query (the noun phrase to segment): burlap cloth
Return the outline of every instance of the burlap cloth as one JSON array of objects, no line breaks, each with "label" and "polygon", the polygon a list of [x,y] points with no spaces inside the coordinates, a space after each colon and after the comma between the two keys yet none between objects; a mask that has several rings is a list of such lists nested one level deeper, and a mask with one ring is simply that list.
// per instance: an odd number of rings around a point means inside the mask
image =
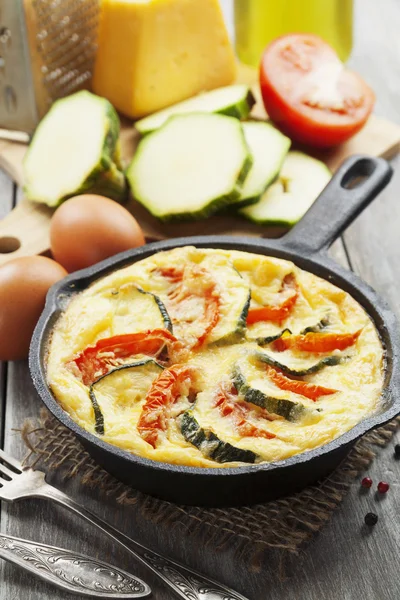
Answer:
[{"label": "burlap cloth", "polygon": [[265,549],[274,548],[290,553],[296,553],[302,545],[324,526],[347,493],[353,480],[370,465],[380,448],[389,442],[400,425],[400,418],[366,435],[356,444],[347,457],[329,478],[292,496],[268,503],[239,508],[202,508],[177,505],[150,497],[119,482],[95,463],[70,431],[63,426],[44,409],[38,420],[30,420],[24,423],[21,434],[30,452],[25,462],[47,471],[57,470],[65,478],[77,477],[82,484],[96,488],[120,504],[135,505],[142,519],[168,526],[180,526],[187,536],[216,550],[227,544],[235,549],[253,565],[259,564]]}]

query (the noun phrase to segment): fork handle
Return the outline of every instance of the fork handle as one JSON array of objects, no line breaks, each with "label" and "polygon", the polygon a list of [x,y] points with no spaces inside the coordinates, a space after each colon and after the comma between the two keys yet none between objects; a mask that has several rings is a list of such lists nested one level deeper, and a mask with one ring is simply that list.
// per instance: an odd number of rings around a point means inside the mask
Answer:
[{"label": "fork handle", "polygon": [[0,557],[24,569],[39,578],[65,591],[96,599],[103,598],[125,599],[142,598],[151,594],[151,590],[148,585],[138,578],[96,559],[81,555],[76,552],[18,538],[0,533]]},{"label": "fork handle", "polygon": [[35,497],[52,500],[70,510],[101,530],[148,568],[181,598],[185,600],[248,600],[242,595],[195,571],[151,550],[143,545],[130,538],[115,528],[59,490],[48,484],[45,484],[34,493]]}]

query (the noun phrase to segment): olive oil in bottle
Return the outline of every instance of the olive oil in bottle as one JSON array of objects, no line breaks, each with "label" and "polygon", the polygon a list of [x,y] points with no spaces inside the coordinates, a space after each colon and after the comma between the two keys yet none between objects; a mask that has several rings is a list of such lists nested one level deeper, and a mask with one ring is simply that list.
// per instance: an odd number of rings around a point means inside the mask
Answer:
[{"label": "olive oil in bottle", "polygon": [[343,62],[350,56],[352,44],[353,0],[235,0],[235,20],[236,50],[239,58],[242,62],[257,67],[260,61],[264,49],[273,39],[287,33],[313,33],[319,35],[335,49]]}]

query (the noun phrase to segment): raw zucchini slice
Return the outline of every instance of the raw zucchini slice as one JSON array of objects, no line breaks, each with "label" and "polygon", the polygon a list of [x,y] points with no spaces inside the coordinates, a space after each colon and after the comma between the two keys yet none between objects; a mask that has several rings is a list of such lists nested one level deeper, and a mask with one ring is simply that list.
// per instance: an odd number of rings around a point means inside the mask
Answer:
[{"label": "raw zucchini slice", "polygon": [[109,198],[121,203],[123,203],[127,201],[129,193],[129,188],[124,173],[113,163],[107,171],[105,171],[98,176],[93,184],[90,188],[90,193],[101,195]]},{"label": "raw zucchini slice", "polygon": [[111,104],[106,100],[84,90],[73,95],[55,102],[36,130],[24,162],[25,193],[28,199],[46,204],[52,207],[57,206],[64,200],[74,195],[95,190],[99,177],[105,174],[106,180],[112,180],[111,186],[113,190],[122,188],[123,175],[116,172],[119,171],[113,160],[118,140],[120,127],[118,115]]},{"label": "raw zucchini slice", "polygon": [[316,363],[307,360],[292,356],[289,358],[285,358],[285,362],[281,362],[282,360],[279,355],[279,354],[271,352],[255,353],[255,359],[281,370],[286,374],[299,377],[313,374],[318,372],[324,368],[330,366],[335,366],[349,359],[347,356],[341,356],[337,355],[325,357]]},{"label": "raw zucchini slice", "polygon": [[208,429],[203,429],[190,411],[186,411],[182,416],[180,422],[180,426],[181,432],[186,441],[198,448],[204,456],[219,463],[235,462],[254,463],[258,457],[254,452],[236,447],[229,443],[223,441],[214,433]]},{"label": "raw zucchini slice", "polygon": [[172,116],[184,114],[201,112],[222,114],[240,119],[246,119],[255,103],[255,99],[250,89],[247,85],[239,84],[220,88],[202,94],[190,99],[174,105],[151,115],[136,122],[135,127],[143,136],[159,128]]},{"label": "raw zucchini slice", "polygon": [[173,333],[173,328],[172,323],[165,306],[161,299],[151,292],[147,292],[133,284],[128,283],[111,292],[111,298],[115,306],[114,310],[113,325],[113,335],[123,334],[127,332],[133,333],[146,330],[164,328]]},{"label": "raw zucchini slice", "polygon": [[253,378],[249,370],[245,374],[245,365],[240,366],[236,365],[233,371],[232,376],[233,383],[239,395],[243,397],[245,401],[256,405],[267,410],[270,413],[279,415],[290,421],[297,421],[305,411],[305,407],[300,403],[285,399],[275,398],[255,386],[252,382]]},{"label": "raw zucchini slice", "polygon": [[192,114],[173,117],[160,129],[141,141],[132,162],[127,171],[127,175],[134,197],[156,217],[164,221],[179,219],[194,219],[206,217],[226,205],[235,201],[240,195],[240,189],[250,169],[252,162],[240,122],[232,117],[209,114]]},{"label": "raw zucchini slice", "polygon": [[288,152],[277,181],[270,186],[257,204],[245,208],[240,211],[241,215],[254,222],[261,224],[292,226],[300,220],[320,194],[331,178],[331,173],[325,164],[318,160],[297,151]]},{"label": "raw zucchini slice", "polygon": [[[111,409],[116,400],[120,404],[123,400],[125,396],[130,396],[129,401],[139,401],[143,399],[153,381],[164,367],[153,359],[148,358],[144,358],[134,362],[128,363],[115,368],[100,377],[90,385],[89,396],[93,407],[95,419],[95,432],[99,435],[104,435],[105,431],[105,422],[104,415],[99,403],[98,398],[101,396],[103,402],[108,404]],[[127,384],[120,376],[124,371],[133,369],[137,372],[137,376]]]},{"label": "raw zucchini slice", "polygon": [[234,206],[244,206],[256,203],[267,188],[278,175],[282,167],[283,161],[289,150],[291,143],[290,139],[285,136],[270,124],[262,122],[252,121],[242,123],[246,141],[249,147],[253,160],[253,164],[241,190],[241,196]]}]

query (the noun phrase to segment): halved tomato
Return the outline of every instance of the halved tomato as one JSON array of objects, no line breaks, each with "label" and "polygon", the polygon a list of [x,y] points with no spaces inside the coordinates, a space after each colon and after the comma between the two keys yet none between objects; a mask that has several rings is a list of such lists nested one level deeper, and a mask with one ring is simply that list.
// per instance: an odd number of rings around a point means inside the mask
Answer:
[{"label": "halved tomato", "polygon": [[260,66],[260,83],[264,104],[269,116],[282,131],[298,142],[317,147],[327,147],[339,144],[350,138],[363,127],[374,106],[375,96],[373,91],[359,75],[347,69],[330,46],[318,36],[309,34],[289,34],[275,40],[265,49]]}]

